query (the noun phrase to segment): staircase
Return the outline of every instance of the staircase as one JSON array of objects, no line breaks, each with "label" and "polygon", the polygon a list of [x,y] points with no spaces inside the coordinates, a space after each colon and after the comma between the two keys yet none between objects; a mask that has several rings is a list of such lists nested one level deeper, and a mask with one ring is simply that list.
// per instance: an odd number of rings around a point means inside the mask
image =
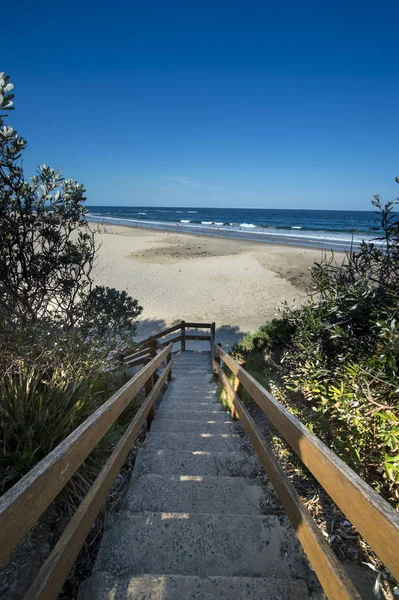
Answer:
[{"label": "staircase", "polygon": [[259,482],[248,477],[254,466],[253,458],[243,451],[240,437],[234,432],[229,415],[218,401],[211,365],[210,352],[187,352],[176,354],[173,369],[175,380],[170,384],[153,421],[147,440],[137,456],[132,481],[122,508],[109,523],[103,538],[92,575],[80,588],[78,600],[98,600],[247,599],[301,600],[309,597],[306,582],[311,574],[293,530],[285,517],[263,514],[261,510],[265,491]]}]

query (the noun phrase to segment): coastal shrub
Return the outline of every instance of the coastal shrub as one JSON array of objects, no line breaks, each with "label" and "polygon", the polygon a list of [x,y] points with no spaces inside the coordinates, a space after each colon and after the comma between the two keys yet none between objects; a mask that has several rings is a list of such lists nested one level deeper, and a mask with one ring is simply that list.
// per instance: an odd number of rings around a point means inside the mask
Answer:
[{"label": "coastal shrub", "polygon": [[[68,357],[64,352],[63,360],[54,366],[46,363],[47,353],[39,357],[35,365],[20,364],[5,374],[0,382],[0,495],[6,491],[42,459],[101,405],[117,389],[125,382],[121,374],[104,370],[95,355],[83,357],[81,353],[79,363],[74,352]],[[67,485],[58,499],[57,506],[62,509],[73,507],[87,492],[109,453],[124,429],[126,419],[120,420],[105,436],[85,461],[77,473]],[[130,418],[138,406],[137,398],[128,409]]]},{"label": "coastal shrub", "polygon": [[[283,305],[280,318],[269,323],[237,344],[233,350],[237,357],[246,358],[249,369],[254,368],[254,376],[270,389],[277,380],[281,394],[279,398],[311,428],[318,436],[392,504],[399,507],[399,408],[398,402],[399,384],[398,376],[399,358],[399,221],[393,209],[398,200],[384,205],[377,195],[373,201],[383,233],[381,237],[373,241],[363,241],[358,252],[347,252],[344,261],[337,261],[333,255],[314,265],[308,300],[301,308]],[[262,356],[262,366],[253,362],[255,356]]]},{"label": "coastal shrub", "polygon": [[0,296],[1,328],[3,333],[13,334],[19,328],[35,327],[39,324],[56,324],[65,329],[79,328],[108,342],[133,335],[135,331],[135,322],[142,309],[136,301],[124,292],[109,288],[93,285],[93,269],[96,252],[94,235],[85,218],[87,211],[84,205],[86,199],[84,186],[73,180],[64,178],[61,173],[44,164],[40,166],[36,175],[29,181],[25,180],[21,159],[28,142],[11,127],[5,124],[8,112],[13,109],[13,87],[5,73],[0,73],[0,132]]},{"label": "coastal shrub", "polygon": [[[7,75],[0,73],[0,494],[6,491],[75,429],[101,404],[125,382],[125,375],[109,368],[107,357],[111,348],[124,343],[131,343],[142,307],[124,291],[94,285],[93,270],[96,254],[95,237],[86,220],[84,186],[43,164],[31,181],[26,181],[22,166],[22,156],[28,142],[5,122],[13,108],[13,87]],[[103,464],[103,459],[123,430],[125,420],[137,411],[137,400],[133,402],[87,459],[60,495],[65,507],[81,499]]]}]

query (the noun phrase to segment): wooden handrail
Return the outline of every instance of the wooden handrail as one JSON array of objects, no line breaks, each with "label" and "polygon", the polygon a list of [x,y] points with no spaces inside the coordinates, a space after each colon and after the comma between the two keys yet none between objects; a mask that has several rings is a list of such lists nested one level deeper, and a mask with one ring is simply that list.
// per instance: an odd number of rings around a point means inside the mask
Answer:
[{"label": "wooden handrail", "polygon": [[206,329],[211,329],[212,327],[212,323],[201,323],[189,322],[185,322],[185,327],[187,328]]},{"label": "wooden handrail", "polygon": [[156,356],[109,399],[102,405],[62,442],[7,492],[0,499],[0,565],[6,561],[15,547],[37,521],[44,511],[54,499],[90,453],[143,386],[172,351],[173,346],[170,344]]},{"label": "wooden handrail", "polygon": [[213,364],[215,371],[224,385],[228,398],[231,411],[235,413],[242,423],[262,463],[277,494],[280,499],[302,545],[313,567],[328,598],[334,598],[341,600],[351,600],[360,599],[359,595],[332,550],[327,543],[308,510],[304,505],[294,487],[281,467],[277,458],[270,447],[262,438],[252,418],[242,403],[238,395],[218,363],[214,360]]},{"label": "wooden handrail", "polygon": [[376,553],[395,578],[399,580],[399,514],[345,463],[281,404],[228,354],[215,344],[215,353],[227,366],[259,406],[326,491]]},{"label": "wooden handrail", "polygon": [[142,346],[150,346],[153,342],[153,341],[180,329],[181,327],[181,323],[177,323],[179,324],[173,326],[158,333],[150,336],[144,340],[137,342],[137,344],[131,348],[122,351],[121,353],[125,358],[139,351]]},{"label": "wooden handrail", "polygon": [[[186,346],[186,340],[210,341],[211,347],[211,352],[213,352],[213,345],[215,341],[215,323],[188,322],[182,321],[177,324],[156,334],[152,335],[138,343],[133,347],[122,351],[118,353],[118,357],[122,359],[124,363],[130,366],[136,366],[146,361],[151,353],[154,343],[157,342],[158,344],[157,348],[164,346],[158,342],[159,338],[166,336],[175,331],[181,330],[178,336],[164,340],[164,344],[181,342],[181,350],[185,352]],[[185,330],[190,328],[201,329],[210,329],[210,335],[194,334],[187,334]]]},{"label": "wooden handrail", "polygon": [[174,361],[170,361],[144,402],[93,484],[42,567],[29,590],[23,600],[56,600],[60,591],[87,536],[93,523],[99,512],[108,492],[127,457],[132,445],[137,437],[162,388],[163,384],[170,373]]}]

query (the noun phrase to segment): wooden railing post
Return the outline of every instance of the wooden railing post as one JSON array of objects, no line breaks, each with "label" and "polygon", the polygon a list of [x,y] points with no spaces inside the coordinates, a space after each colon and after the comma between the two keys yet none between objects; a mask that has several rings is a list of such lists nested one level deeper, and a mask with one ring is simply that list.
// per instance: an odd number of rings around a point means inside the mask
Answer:
[{"label": "wooden railing post", "polygon": [[[221,362],[221,358],[219,354],[214,353],[216,354],[215,359],[215,360],[220,366]],[[218,347],[222,348],[222,343],[218,343],[217,346],[220,346]]]},{"label": "wooden railing post", "polygon": [[[235,376],[234,380],[234,384],[233,386],[234,390],[241,401],[243,400],[243,393],[244,389],[243,385],[238,378],[238,377]],[[231,413],[233,418],[235,419],[239,419],[239,416],[235,408],[233,408]],[[239,363],[242,368],[245,369],[246,365],[246,361],[240,361]]]},{"label": "wooden railing post", "polygon": [[212,322],[211,325],[210,331],[210,335],[211,355],[211,359],[214,360],[215,358],[215,350],[214,346],[215,342],[215,322]]},{"label": "wooden railing post", "polygon": [[[168,383],[172,382],[173,378],[172,373],[172,368],[170,368],[167,378]],[[172,358],[172,352],[170,352],[167,357],[167,364],[169,364],[171,362]]]},{"label": "wooden railing post", "polygon": [[[156,356],[157,352],[157,345],[156,340],[153,340],[151,346],[150,352],[151,356],[151,358],[154,358]],[[155,385],[155,384],[158,379],[158,372],[159,371],[155,370],[153,376],[153,385]]]},{"label": "wooden railing post", "polygon": [[181,321],[181,350],[183,353],[186,349],[186,340],[185,338],[186,334],[185,325],[185,321]]},{"label": "wooden railing post", "polygon": [[[149,379],[144,383],[145,398],[147,398],[151,392],[156,381],[154,381],[155,377],[155,373],[149,377]],[[153,420],[155,415],[153,405],[147,415],[147,425],[148,429],[150,429],[152,420]]]}]

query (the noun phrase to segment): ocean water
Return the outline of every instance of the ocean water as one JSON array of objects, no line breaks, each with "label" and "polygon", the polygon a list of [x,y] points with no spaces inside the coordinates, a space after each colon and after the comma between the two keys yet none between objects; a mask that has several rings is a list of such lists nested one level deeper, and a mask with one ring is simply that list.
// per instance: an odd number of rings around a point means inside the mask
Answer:
[{"label": "ocean water", "polygon": [[348,249],[352,246],[357,248],[363,239],[377,241],[381,231],[372,211],[360,211],[257,209],[187,208],[164,207],[166,208],[88,206],[88,219],[94,221],[140,227],[235,238],[339,250]]}]

